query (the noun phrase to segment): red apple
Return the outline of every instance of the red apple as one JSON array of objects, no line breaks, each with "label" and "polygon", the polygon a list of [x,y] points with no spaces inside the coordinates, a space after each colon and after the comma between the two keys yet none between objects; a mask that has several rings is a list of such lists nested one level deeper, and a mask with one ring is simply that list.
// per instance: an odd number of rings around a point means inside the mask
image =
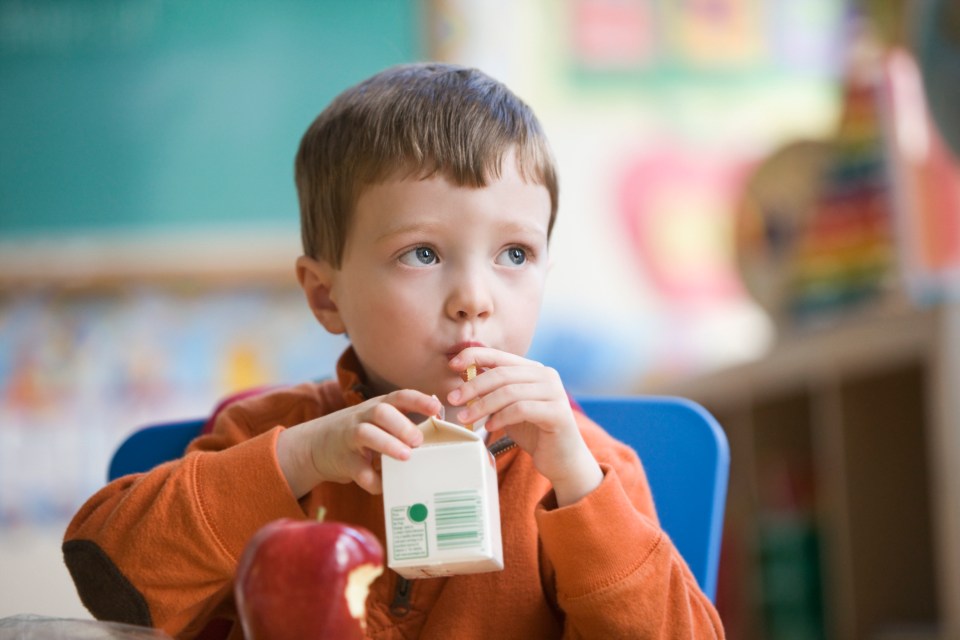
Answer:
[{"label": "red apple", "polygon": [[322,513],[317,520],[280,519],[263,526],[249,541],[240,559],[234,589],[237,606],[245,636],[249,640],[301,640],[305,638],[327,638],[360,639],[365,637],[366,600],[370,584],[383,570],[383,549],[378,540],[366,529],[333,522],[322,522]]}]

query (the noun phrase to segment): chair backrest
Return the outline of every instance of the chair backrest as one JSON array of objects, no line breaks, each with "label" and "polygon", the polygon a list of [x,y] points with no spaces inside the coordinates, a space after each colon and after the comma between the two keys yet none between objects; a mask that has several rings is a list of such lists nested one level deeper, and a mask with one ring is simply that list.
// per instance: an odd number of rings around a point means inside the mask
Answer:
[{"label": "chair backrest", "polygon": [[176,421],[157,423],[139,428],[125,439],[112,457],[108,470],[108,482],[124,475],[147,471],[160,464],[182,456],[189,442],[198,435],[211,429],[214,421],[221,411],[234,402],[263,393],[277,385],[262,385],[242,389],[224,396],[207,416],[193,418]]},{"label": "chair backrest", "polygon": [[632,447],[640,457],[650,484],[661,525],[681,554],[704,592],[712,601],[715,597],[729,470],[729,448],[725,433],[714,418],[700,405],[680,397],[578,397],[577,401],[585,413],[614,437]]},{"label": "chair backrest", "polygon": [[159,423],[143,427],[135,431],[124,440],[112,456],[109,466],[107,476],[108,481],[130,474],[148,471],[161,463],[181,457],[190,441],[200,434],[207,420],[206,417],[166,423]]},{"label": "chair backrest", "polygon": [[[700,406],[690,401],[672,397],[583,397],[576,400],[585,413],[617,439],[631,446],[642,460],[654,498],[661,525],[684,558],[705,594],[713,601],[715,595],[729,467],[729,451],[725,434],[713,417]],[[109,481],[124,475],[150,470],[159,464],[181,456],[189,442],[200,433],[208,417],[143,427],[129,436],[113,454],[108,473]]]}]

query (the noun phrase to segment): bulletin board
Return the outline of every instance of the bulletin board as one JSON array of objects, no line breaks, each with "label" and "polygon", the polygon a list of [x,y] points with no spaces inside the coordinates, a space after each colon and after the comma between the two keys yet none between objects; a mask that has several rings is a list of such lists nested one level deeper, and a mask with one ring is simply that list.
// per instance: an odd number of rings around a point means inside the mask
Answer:
[{"label": "bulletin board", "polygon": [[[11,255],[24,246],[33,251],[82,236],[86,246],[102,247],[125,238],[240,235],[245,237],[288,236],[297,239],[298,214],[293,179],[293,159],[302,132],[336,93],[385,67],[418,58],[421,21],[416,0],[275,0],[267,3],[254,0],[39,0],[32,2],[0,0],[0,239],[4,269],[9,272]],[[30,255],[12,267],[30,269]],[[134,253],[157,251],[154,245]]]}]

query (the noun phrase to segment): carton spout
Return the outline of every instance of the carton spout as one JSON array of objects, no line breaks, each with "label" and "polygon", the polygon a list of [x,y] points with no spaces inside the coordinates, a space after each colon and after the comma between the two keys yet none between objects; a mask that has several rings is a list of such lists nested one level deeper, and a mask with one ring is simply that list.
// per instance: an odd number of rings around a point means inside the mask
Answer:
[{"label": "carton spout", "polygon": [[481,441],[480,435],[463,426],[443,420],[435,416],[428,418],[416,426],[424,433],[424,441],[422,446],[444,443],[459,442]]}]

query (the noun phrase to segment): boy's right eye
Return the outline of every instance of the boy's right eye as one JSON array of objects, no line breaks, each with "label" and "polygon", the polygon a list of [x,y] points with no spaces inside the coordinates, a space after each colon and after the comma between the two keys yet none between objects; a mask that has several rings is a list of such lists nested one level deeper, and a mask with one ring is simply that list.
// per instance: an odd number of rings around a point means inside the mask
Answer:
[{"label": "boy's right eye", "polygon": [[436,252],[431,247],[421,246],[410,250],[400,256],[399,261],[403,264],[416,267],[423,266],[428,266],[436,263],[438,259]]}]

